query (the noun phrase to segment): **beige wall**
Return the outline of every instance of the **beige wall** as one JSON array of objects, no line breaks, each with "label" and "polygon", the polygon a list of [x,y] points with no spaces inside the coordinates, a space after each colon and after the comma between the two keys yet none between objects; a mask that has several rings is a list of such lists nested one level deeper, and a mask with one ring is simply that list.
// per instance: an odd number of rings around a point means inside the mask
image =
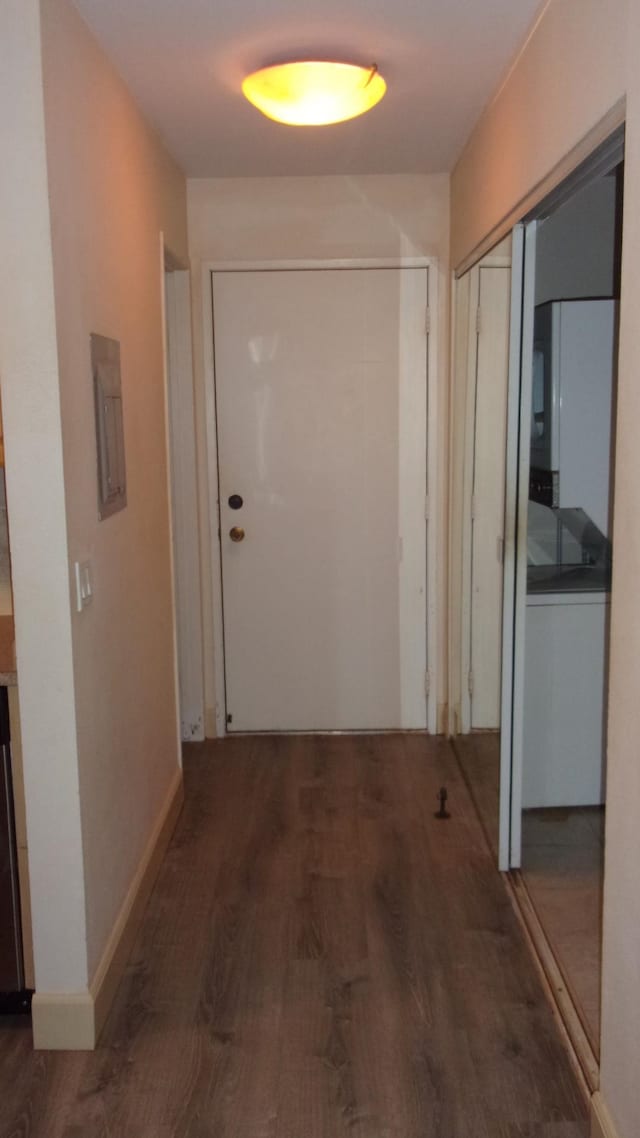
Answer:
[{"label": "beige wall", "polygon": [[509,76],[476,127],[452,175],[452,264],[456,267],[505,219],[624,96],[626,56],[626,0],[550,0]]},{"label": "beige wall", "polygon": [[640,767],[637,756],[637,740],[640,735],[640,596],[637,585],[637,568],[640,563],[640,478],[637,437],[640,421],[640,335],[636,316],[640,302],[640,223],[637,206],[640,190],[640,81],[636,62],[640,44],[640,6],[631,3],[631,27],[624,0],[606,3],[589,0],[551,0],[533,37],[501,92],[481,119],[452,177],[452,261],[460,264],[522,201],[571,151],[582,152],[585,136],[611,113],[611,122],[617,117],[616,104],[627,94],[626,167],[618,403],[609,715],[601,1085],[602,1095],[621,1138],[634,1138],[640,1131],[640,1097],[637,1086],[640,1063],[640,898],[636,869],[640,861]]},{"label": "beige wall", "polygon": [[637,317],[640,306],[640,78],[637,62],[640,48],[640,5],[632,2],[629,34],[623,247],[613,543],[614,552],[611,637],[605,882],[601,1089],[622,1138],[640,1135],[640,890],[637,871],[640,864],[640,762],[638,758],[638,740],[640,736],[640,594],[637,569],[640,564],[640,462],[638,442],[640,427],[640,330]]},{"label": "beige wall", "polygon": [[17,654],[19,671],[25,784],[29,818],[29,854],[36,972],[39,986],[48,990],[73,991],[87,986],[85,903],[74,705],[74,687],[56,334],[43,108],[38,0],[6,0],[0,11],[0,147],[4,158],[0,189],[0,372],[5,442],[7,496],[10,518]]},{"label": "beige wall", "polygon": [[[166,795],[177,764],[173,644],[173,611],[165,441],[160,232],[175,255],[186,260],[186,186],[182,175],[144,123],[131,98],[68,0],[42,0],[42,38],[47,152],[53,240],[53,257],[69,560],[91,558],[95,598],[86,612],[76,614],[71,582],[71,624],[87,920],[88,971],[91,979]],[[128,501],[126,509],[101,523],[97,517],[94,412],[89,350],[91,331],[120,340]]]},{"label": "beige wall", "polygon": [[[16,628],[38,993],[83,993],[90,984],[176,774],[178,763],[165,439],[160,231],[177,257],[187,259],[185,180],[142,120],[131,99],[68,0],[6,0],[0,12],[0,143],[4,157],[0,196],[0,362],[5,423],[8,503],[12,543]],[[121,342],[128,491],[128,508],[102,523],[97,519],[96,455],[89,336],[94,330]],[[75,612],[73,561],[92,560],[94,600],[82,615]]]},{"label": "beige wall", "polygon": [[[449,272],[449,180],[447,175],[415,176],[384,176],[245,179],[195,179],[188,182],[189,240],[193,282],[196,383],[196,419],[199,426],[199,484],[207,488],[206,405],[202,319],[202,266],[205,261],[236,262],[294,261],[363,258],[437,257],[439,286],[439,441],[439,556],[438,567],[440,686],[437,702],[443,702],[446,682],[445,642],[446,444]],[[201,531],[203,535],[203,561],[205,644],[205,695],[208,734],[213,733],[216,694],[213,667],[213,628],[210,549],[209,504],[204,491],[201,497]]]}]

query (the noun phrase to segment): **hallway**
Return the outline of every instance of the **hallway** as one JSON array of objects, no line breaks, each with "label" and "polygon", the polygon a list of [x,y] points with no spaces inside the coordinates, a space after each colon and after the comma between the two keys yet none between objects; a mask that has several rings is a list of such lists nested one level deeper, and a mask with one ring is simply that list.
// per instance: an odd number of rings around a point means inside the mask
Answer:
[{"label": "hallway", "polygon": [[[185,759],[186,803],[99,1048],[94,1054],[31,1053],[28,1024],[0,1025],[0,1138],[342,1138],[587,1138],[587,1111],[520,930],[448,742],[419,735],[386,736],[239,737],[187,747]],[[451,819],[435,820],[437,790],[448,787]]]}]

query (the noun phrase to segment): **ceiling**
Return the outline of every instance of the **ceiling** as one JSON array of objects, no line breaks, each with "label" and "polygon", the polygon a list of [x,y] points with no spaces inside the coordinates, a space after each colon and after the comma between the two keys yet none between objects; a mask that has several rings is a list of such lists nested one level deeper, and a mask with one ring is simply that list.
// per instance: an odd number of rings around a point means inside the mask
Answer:
[{"label": "ceiling", "polygon": [[[479,115],[528,34],[541,0],[196,0],[74,0],[77,7],[186,174],[193,177],[381,173],[428,173],[450,171]],[[377,64],[388,83],[388,93],[379,106],[360,119],[325,127],[286,127],[267,120],[243,99],[239,88],[246,73],[272,62],[311,57]]]}]

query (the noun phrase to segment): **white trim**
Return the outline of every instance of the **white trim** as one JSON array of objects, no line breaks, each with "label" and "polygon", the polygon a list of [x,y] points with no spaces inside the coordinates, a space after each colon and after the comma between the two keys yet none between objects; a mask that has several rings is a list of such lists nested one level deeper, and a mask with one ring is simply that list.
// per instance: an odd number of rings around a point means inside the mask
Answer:
[{"label": "white trim", "polygon": [[[202,265],[202,299],[203,359],[205,399],[205,422],[207,460],[211,581],[212,600],[215,703],[215,733],[218,738],[226,735],[224,648],[224,634],[222,596],[222,575],[220,539],[217,422],[215,387],[213,301],[212,288],[213,263],[207,262]],[[208,722],[206,735],[210,735],[210,726]]]},{"label": "white trim", "polygon": [[439,309],[437,261],[428,258],[423,264],[417,264],[415,259],[408,258],[393,267],[404,268],[424,268],[428,269],[427,282],[429,311],[432,315],[427,343],[427,421],[426,426],[427,492],[431,507],[426,529],[427,550],[426,569],[427,626],[426,631],[427,667],[430,678],[430,688],[427,709],[427,727],[430,734],[436,734],[438,730],[438,703],[439,681],[438,655],[437,555],[440,542],[439,523],[440,500],[438,478],[438,435],[439,431],[437,330]]},{"label": "white trim", "polygon": [[89,991],[75,993],[34,993],[32,1004],[33,1050],[70,1050],[74,1051],[93,1050],[96,1042],[94,1001]]},{"label": "white trim", "polygon": [[523,285],[519,420],[518,489],[515,570],[512,719],[510,858],[510,868],[519,868],[521,863],[522,801],[524,746],[525,667],[527,564],[527,536],[530,458],[530,440],[535,300],[536,220],[525,226],[524,238],[525,243]]},{"label": "white trim", "polygon": [[[473,672],[472,645],[473,589],[473,526],[472,511],[475,470],[475,426],[478,385],[478,367],[480,334],[477,329],[477,313],[481,303],[481,270],[511,269],[511,254],[490,253],[460,277],[453,277],[451,373],[453,378],[450,477],[450,493],[453,494],[454,467],[460,471],[459,503],[451,497],[452,506],[459,514],[451,516],[450,565],[450,580],[456,580],[455,573],[459,572],[459,594],[449,599],[449,636],[450,692],[456,695],[456,704],[450,716],[450,729],[452,733],[468,734],[472,729],[473,698],[469,690],[469,675]],[[459,302],[462,287],[468,292],[464,319]],[[457,630],[453,609],[458,604],[459,624]],[[458,351],[464,333],[464,350]],[[458,411],[458,425],[452,422]],[[459,322],[465,323],[464,329],[458,327]],[[506,448],[506,433],[502,441]],[[456,550],[456,533],[459,545]],[[455,568],[459,558],[459,570]]]},{"label": "white trim", "polygon": [[[497,280],[496,274],[510,273],[504,284],[510,285],[511,255],[486,256],[460,280],[469,279],[469,301],[464,416],[464,436],[462,514],[462,552],[461,645],[461,733],[467,734],[478,726],[482,729],[497,729],[497,722],[477,724],[479,706],[482,702],[482,681],[476,682],[485,666],[482,644],[474,643],[474,630],[482,603],[475,577],[479,567],[477,562],[478,548],[482,541],[474,513],[475,503],[482,504],[477,492],[478,478],[483,475],[482,462],[487,463],[487,457],[477,453],[479,413],[488,394],[481,385],[490,378],[485,372],[481,374],[482,360],[481,349],[488,341],[482,337],[488,332],[483,325],[483,312],[487,310],[486,291],[488,279]],[[500,461],[506,453],[506,405],[505,416],[495,429],[492,447],[501,452]],[[495,637],[500,637],[502,606],[498,603],[495,615]],[[496,688],[500,684],[500,656],[496,660]],[[504,517],[501,530],[496,536],[504,542]],[[499,704],[499,695],[496,690],[495,704]],[[502,382],[508,379],[503,370]]]},{"label": "white trim", "polygon": [[454,405],[456,390],[456,330],[459,317],[458,286],[455,276],[451,272],[449,295],[450,314],[449,333],[449,374],[450,378],[448,414],[448,454],[447,489],[449,508],[447,563],[449,570],[449,586],[447,592],[447,703],[448,707],[446,732],[450,738],[458,733],[460,712],[459,693],[457,674],[459,663],[459,647],[456,642],[453,614],[453,609],[457,601],[452,595],[451,580],[451,567],[455,565],[457,553],[455,546],[455,525],[452,520],[454,499],[454,468],[457,456],[454,417]]},{"label": "white trim", "polygon": [[427,726],[431,735],[437,732],[439,677],[438,658],[437,589],[437,556],[439,533],[438,471],[437,332],[439,314],[438,301],[438,264],[434,257],[409,257],[405,258],[370,258],[315,260],[209,261],[202,263],[202,304],[207,457],[209,487],[211,575],[213,602],[213,639],[216,699],[216,734],[220,737],[226,735],[225,709],[224,644],[221,563],[219,532],[219,495],[214,350],[214,323],[212,289],[212,277],[215,272],[326,270],[333,269],[370,269],[383,268],[427,270],[428,305],[432,316],[427,342],[427,493],[432,504],[429,518],[426,523],[427,551],[426,611],[427,615],[427,667],[430,677],[430,689],[427,707]]},{"label": "white trim", "polygon": [[179,668],[176,598],[176,570],[174,554],[174,544],[172,498],[172,483],[169,400],[169,373],[167,351],[167,322],[165,280],[165,267],[169,254],[165,246],[164,234],[161,230],[159,237],[160,249],[160,288],[164,419],[165,430],[166,479],[169,537],[169,550],[172,608],[171,614],[175,713],[177,762],[181,766],[182,760],[180,724],[180,701]]},{"label": "white trim", "polygon": [[205,275],[215,272],[279,271],[331,270],[340,269],[375,269],[436,268],[437,262],[433,257],[408,257],[404,258],[358,258],[336,259],[279,259],[247,261],[209,261],[204,265]]},{"label": "white trim", "polygon": [[170,443],[172,546],[175,574],[174,592],[176,612],[181,737],[183,741],[202,741],[204,736],[203,618],[202,614],[194,398],[191,323],[190,275],[188,271],[173,269],[165,273],[166,331],[165,340],[168,398],[168,428]]},{"label": "white trim", "polygon": [[516,549],[518,434],[521,362],[522,302],[524,251],[524,230],[521,224],[513,229],[512,240],[511,308],[510,323],[506,466],[505,471],[505,514],[503,580],[502,656],[500,750],[499,851],[499,868],[505,872],[510,867],[510,838],[511,764],[514,629],[514,612]]},{"label": "white trim", "polygon": [[32,1003],[32,1013],[34,1048],[50,1050],[93,1050],[106,1020],[136,937],[141,919],[184,801],[182,769],[177,769],[164,802],[115,922],[100,961],[88,990],[74,993],[35,993]]},{"label": "white trim", "polygon": [[593,1094],[591,1101],[591,1138],[622,1138],[614,1123],[600,1089]]},{"label": "white trim", "polygon": [[469,273],[469,302],[465,380],[464,420],[463,441],[462,531],[461,662],[461,697],[460,701],[461,733],[466,734],[471,730],[472,701],[469,689],[469,677],[471,669],[473,521],[472,515],[475,445],[475,412],[477,385],[478,333],[476,324],[480,298],[480,266],[474,266]]}]

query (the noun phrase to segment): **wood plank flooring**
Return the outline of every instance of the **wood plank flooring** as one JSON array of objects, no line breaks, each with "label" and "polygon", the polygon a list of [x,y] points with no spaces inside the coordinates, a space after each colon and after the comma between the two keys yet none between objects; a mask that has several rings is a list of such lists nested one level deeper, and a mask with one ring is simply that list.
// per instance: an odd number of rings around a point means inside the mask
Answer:
[{"label": "wood plank flooring", "polygon": [[[604,807],[572,807],[522,811],[522,879],[588,1038],[595,1057],[599,1057],[602,928],[602,897],[604,870]],[[499,733],[475,732],[454,738],[453,746],[496,861],[498,856],[500,753]]]},{"label": "wood plank flooring", "polygon": [[487,839],[497,861],[499,850],[500,771],[500,736],[498,732],[490,731],[477,731],[470,734],[457,736],[451,741],[458,759]]},{"label": "wood plank flooring", "polygon": [[[185,759],[186,803],[100,1046],[94,1054],[32,1054],[27,1025],[0,1025],[0,1137],[7,1138],[363,1138],[587,1138],[586,1109],[499,875],[496,870],[452,751],[445,740],[400,736],[239,738],[188,748]],[[450,821],[433,818],[439,786],[449,788]]]},{"label": "wood plank flooring", "polygon": [[604,872],[604,807],[571,807],[525,810],[522,819],[522,876],[533,905],[558,962],[595,1056],[599,1058],[600,1020],[600,994],[602,963],[602,915]]}]

